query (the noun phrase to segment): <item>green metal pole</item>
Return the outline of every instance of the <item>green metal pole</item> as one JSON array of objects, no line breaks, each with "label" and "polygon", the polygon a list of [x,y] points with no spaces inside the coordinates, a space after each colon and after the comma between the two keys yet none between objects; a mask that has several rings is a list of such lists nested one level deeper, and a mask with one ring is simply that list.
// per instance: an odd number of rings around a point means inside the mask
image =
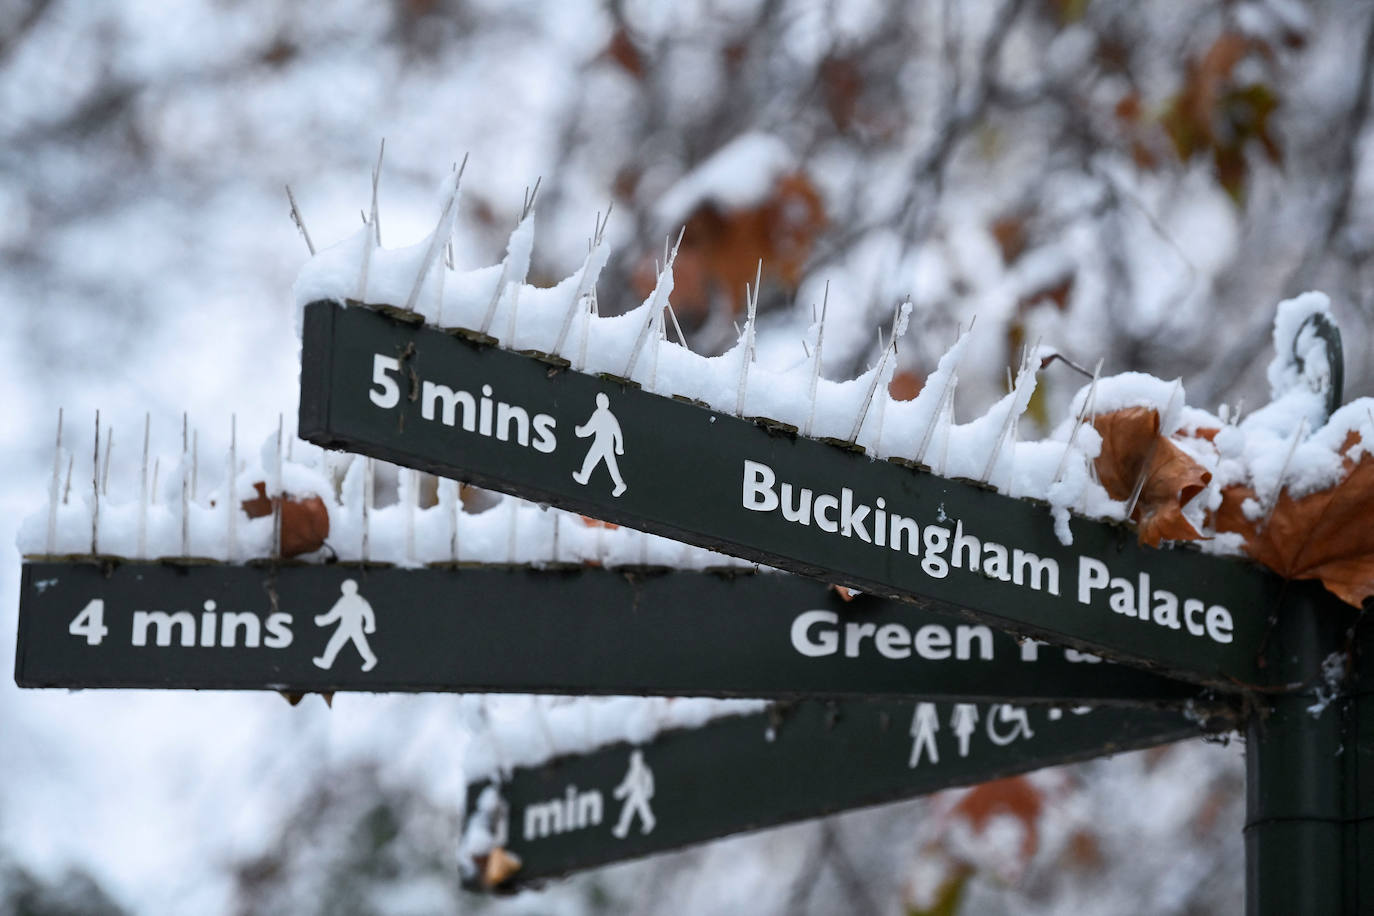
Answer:
[{"label": "green metal pole", "polygon": [[1356,640],[1354,694],[1348,705],[1345,752],[1348,823],[1346,833],[1347,888],[1348,912],[1374,912],[1374,620],[1363,620]]},{"label": "green metal pole", "polygon": [[1296,685],[1288,692],[1258,698],[1247,717],[1247,821],[1246,828],[1247,912],[1252,916],[1283,916],[1350,913],[1349,860],[1350,832],[1347,827],[1349,761],[1344,748],[1354,704],[1350,697],[1340,697],[1320,706],[1315,688],[1322,684],[1322,661],[1346,648],[1342,623],[1348,623],[1349,612],[1316,584],[1290,583],[1276,618],[1266,656],[1275,673],[1275,682]]}]

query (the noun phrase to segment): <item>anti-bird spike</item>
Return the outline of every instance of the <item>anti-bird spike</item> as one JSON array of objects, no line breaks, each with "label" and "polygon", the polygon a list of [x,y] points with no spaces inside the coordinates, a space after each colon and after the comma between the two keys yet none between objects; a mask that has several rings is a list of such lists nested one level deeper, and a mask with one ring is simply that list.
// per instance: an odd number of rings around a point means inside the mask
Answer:
[{"label": "anti-bird spike", "polygon": [[361,515],[362,519],[361,544],[360,555],[362,562],[366,563],[370,561],[370,517],[374,492],[374,485],[375,466],[373,458],[368,457],[364,459],[363,496]]},{"label": "anti-bird spike", "polygon": [[679,345],[686,349],[691,350],[687,342],[670,300],[666,305],[667,313],[672,322]]},{"label": "anti-bird spike", "polygon": [[[484,335],[489,334],[493,322],[500,302],[510,280],[510,269],[511,259],[514,249],[515,232],[513,231],[507,246],[506,252],[502,260],[500,274],[482,321],[478,331]],[[517,232],[525,217],[522,217],[515,227]]]},{"label": "anti-bird spike", "polygon": [[380,232],[378,193],[385,149],[385,136],[379,140],[379,153],[371,174],[371,190],[370,221],[376,246],[381,248],[382,242]]},{"label": "anti-bird spike", "polygon": [[60,483],[63,422],[63,408],[59,407],[56,434],[52,476],[49,491],[49,511],[47,523],[46,542],[46,553],[49,557],[55,554],[58,504]]},{"label": "anti-bird spike", "polygon": [[[583,299],[587,297],[597,278],[601,268],[596,257],[602,245],[605,226],[598,212],[593,238],[579,274],[579,280],[572,297],[567,306],[562,324],[553,346],[552,353],[561,356],[575,315],[581,312],[585,314],[585,309],[580,308]],[[608,221],[610,211],[608,207],[606,217]]]},{"label": "anti-bird spike", "polygon": [[[875,430],[873,435],[874,451],[881,456],[882,452],[881,446],[884,429],[885,412],[888,404],[892,399],[890,389],[891,376],[884,387],[883,396],[877,400],[877,410],[875,420]],[[901,308],[895,311],[891,333],[892,339],[892,357],[895,361],[899,351],[898,339],[905,334],[906,326],[906,318],[902,318],[904,314],[908,316],[913,306],[909,295],[904,302],[905,312]],[[896,368],[894,363],[893,373]]]},{"label": "anti-bird spike", "polygon": [[231,414],[231,432],[228,463],[226,514],[227,520],[227,560],[233,563],[237,554],[237,519],[239,508],[237,493],[237,480],[238,470],[237,465],[236,414]]},{"label": "anti-bird spike", "polygon": [[1100,358],[1094,368],[1089,386],[1084,398],[1084,402],[1077,416],[1059,463],[1051,482],[1052,485],[1060,481],[1067,467],[1067,462],[1075,444],[1079,432],[1095,406],[1096,390],[1100,373],[1104,360]]},{"label": "anti-bird spike", "polygon": [[657,325],[657,337],[656,344],[652,350],[652,362],[649,370],[646,389],[652,391],[656,389],[657,373],[662,347],[666,342],[666,327],[661,315]]},{"label": "anti-bird spike", "polygon": [[[936,427],[942,418],[947,406],[951,404],[954,391],[957,386],[957,373],[958,365],[956,361],[951,367],[950,372],[940,393],[934,410],[924,432],[913,461],[930,466],[926,459],[926,455]],[[957,334],[955,343],[956,347],[966,332],[960,329]],[[976,316],[967,332],[971,333],[976,320]],[[951,424],[952,422],[952,406],[951,408]]]},{"label": "anti-bird spike", "polygon": [[106,434],[106,445],[101,474],[101,496],[108,496],[108,479],[113,441],[113,427],[107,427]]},{"label": "anti-bird spike", "polygon": [[404,525],[404,554],[407,562],[413,562],[415,558],[415,510],[418,499],[419,481],[419,475],[416,470],[405,467],[402,471],[406,484],[404,491],[403,505]]},{"label": "anti-bird spike", "polygon": [[827,281],[823,293],[823,301],[818,322],[818,331],[815,354],[813,358],[809,389],[809,401],[808,416],[802,431],[802,435],[811,436],[814,420],[819,378],[822,359],[824,334],[828,305],[829,280]]},{"label": "anti-bird spike", "polygon": [[[514,348],[516,344],[517,322],[520,294],[528,277],[529,260],[526,258],[525,269],[520,277],[513,282],[510,297],[510,306],[506,334],[504,338],[504,343],[507,347]],[[542,180],[542,176],[536,180],[532,189],[527,189],[520,219],[520,224],[533,216],[535,201]]]},{"label": "anti-bird spike", "polygon": [[273,488],[276,494],[276,498],[273,503],[273,534],[272,539],[273,559],[280,559],[282,555],[282,524],[283,508],[285,496],[283,482],[283,429],[284,417],[279,412],[279,420],[276,441],[273,474]]},{"label": "anti-bird spike", "polygon": [[664,265],[658,276],[658,280],[647,304],[647,315],[633,346],[622,377],[631,380],[642,350],[650,338],[650,333],[655,324],[661,324],[663,309],[660,298],[665,302],[668,294],[665,288],[665,280],[671,286],[673,266],[678,253],[685,229],[683,225],[671,250],[666,256]]},{"label": "anti-bird spike", "polygon": [[1160,439],[1166,435],[1167,425],[1172,414],[1175,401],[1181,390],[1181,379],[1176,379],[1173,384],[1164,410],[1159,417],[1160,429],[1158,435],[1152,439],[1142,461],[1138,475],[1125,508],[1125,516],[1127,520],[1131,519],[1147,478],[1149,469]]},{"label": "anti-bird spike", "polygon": [[1285,478],[1297,448],[1305,437],[1308,420],[1304,416],[1290,444],[1280,469],[1273,493],[1266,501],[1264,512],[1259,525],[1259,530],[1264,530],[1267,526],[1280,501],[1285,484]]},{"label": "anti-bird spike", "polygon": [[378,195],[382,157],[384,150],[384,139],[379,154],[378,161],[371,174],[371,199],[370,214],[364,221],[368,232],[364,243],[359,278],[357,297],[359,302],[366,302],[370,268],[373,250],[381,246],[378,206]]},{"label": "anti-bird spike", "polygon": [[881,355],[878,361],[873,368],[873,374],[852,428],[847,440],[851,445],[855,443],[865,421],[871,404],[876,393],[879,380],[885,368],[888,357],[888,348],[884,346],[882,330],[880,327],[877,331],[878,349]]},{"label": "anti-bird spike", "polygon": [[532,189],[527,187],[525,192],[524,201],[521,218],[522,221],[530,216],[533,210],[538,191],[542,182],[542,176],[538,176]]},{"label": "anti-bird spike", "polygon": [[303,221],[295,197],[288,183],[285,188],[290,206],[290,217],[304,240],[311,256],[316,255],[316,250]]},{"label": "anti-bird spike", "polygon": [[95,412],[95,431],[92,472],[92,507],[91,530],[91,556],[99,556],[98,541],[100,502],[99,477],[100,441],[100,414],[98,408]]},{"label": "anti-bird spike", "polygon": [[749,369],[754,357],[757,305],[761,279],[762,258],[757,265],[755,282],[752,292],[746,283],[747,319],[745,329],[745,337],[742,355],[740,379],[737,391],[736,416],[743,416],[745,405]]},{"label": "anti-bird spike", "polygon": [[[1009,388],[1009,400],[1006,414],[980,479],[984,484],[989,482],[1005,442],[1012,436],[1017,422],[1029,403],[1029,394],[1022,395],[1024,388],[1035,384],[1035,370],[1027,349],[1023,348],[1017,373]],[[1011,370],[1008,366],[1009,380]]]},{"label": "anti-bird spike", "polygon": [[459,527],[462,510],[462,490],[460,482],[448,480],[442,480],[441,485],[446,484],[451,487],[451,505],[450,554],[451,560],[456,564],[459,560]]},{"label": "anti-bird spike", "polygon": [[598,316],[598,300],[596,291],[593,286],[590,294],[587,298],[587,306],[584,312],[582,326],[582,331],[577,358],[573,368],[579,371],[583,371],[586,365],[587,348],[592,320]]},{"label": "anti-bird spike", "polygon": [[137,535],[137,557],[147,559],[146,537],[147,533],[147,517],[149,502],[149,490],[148,467],[150,427],[150,413],[145,412],[145,423],[141,464],[140,487],[140,500]]},{"label": "anti-bird spike", "polygon": [[183,416],[182,441],[182,452],[180,472],[181,481],[180,506],[180,553],[183,558],[189,556],[190,542],[189,522],[190,486],[188,462],[189,454],[189,422],[188,413],[184,411]]},{"label": "anti-bird spike", "polygon": [[555,508],[549,507],[545,509],[546,514],[551,516],[552,534],[550,556],[550,563],[556,565],[559,563],[560,543],[560,528],[561,514],[559,510]]},{"label": "anti-bird spike", "polygon": [[413,286],[404,307],[407,312],[414,312],[416,303],[429,272],[448,238],[452,234],[458,196],[460,192],[467,159],[465,155],[453,183],[453,188],[447,199],[422,261]]},{"label": "anti-bird spike", "polygon": [[894,314],[891,339],[885,348],[882,344],[882,330],[878,329],[879,346],[882,354],[862,403],[862,406],[847,441],[853,445],[858,438],[875,396],[878,386],[882,381],[889,359],[896,354],[897,339],[905,332],[906,322],[911,310],[910,302],[906,302],[898,307]]}]

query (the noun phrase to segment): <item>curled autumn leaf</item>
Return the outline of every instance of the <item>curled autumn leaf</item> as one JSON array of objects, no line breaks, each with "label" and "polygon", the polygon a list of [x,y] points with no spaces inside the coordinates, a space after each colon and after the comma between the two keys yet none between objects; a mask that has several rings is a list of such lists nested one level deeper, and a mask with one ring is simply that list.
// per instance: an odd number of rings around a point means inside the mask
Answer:
[{"label": "curled autumn leaf", "polygon": [[1138,525],[1140,542],[1156,547],[1164,540],[1197,540],[1203,537],[1183,514],[1183,506],[1201,492],[1211,480],[1211,474],[1166,437],[1160,435],[1160,419],[1158,411],[1152,408],[1134,407],[1097,415],[1092,422],[1104,441],[1094,464],[1101,483],[1113,499],[1129,501],[1143,473],[1144,482],[1131,517]]},{"label": "curled autumn leaf", "polygon": [[1014,776],[977,785],[964,795],[954,807],[952,814],[967,820],[976,832],[983,833],[992,817],[999,816],[1012,816],[1023,826],[1021,853],[1024,861],[1029,861],[1034,856],[1039,844],[1038,821],[1044,802],[1043,794],[1024,776]]},{"label": "curled autumn leaf", "polygon": [[322,546],[329,533],[329,516],[324,502],[316,495],[298,498],[286,493],[284,499],[280,497],[268,498],[264,481],[253,484],[258,496],[242,501],[242,508],[249,518],[259,518],[271,515],[277,504],[281,504],[281,556],[292,557],[318,550]]},{"label": "curled autumn leaf", "polygon": [[1374,455],[1366,453],[1353,461],[1348,452],[1361,441],[1356,433],[1349,434],[1342,447],[1344,477],[1332,487],[1294,499],[1286,489],[1281,492],[1266,523],[1262,515],[1252,520],[1243,511],[1247,499],[1264,505],[1253,489],[1239,485],[1223,488],[1221,504],[1214,519],[1217,532],[1237,532],[1245,538],[1245,550],[1250,557],[1289,579],[1319,579],[1330,592],[1358,609],[1374,592],[1374,525],[1369,524],[1368,507],[1374,499]]}]

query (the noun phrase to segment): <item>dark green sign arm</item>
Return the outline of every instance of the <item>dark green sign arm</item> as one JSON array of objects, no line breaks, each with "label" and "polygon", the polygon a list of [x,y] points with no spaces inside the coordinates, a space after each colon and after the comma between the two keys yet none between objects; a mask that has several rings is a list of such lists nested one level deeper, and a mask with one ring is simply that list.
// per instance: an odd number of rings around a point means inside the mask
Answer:
[{"label": "dark green sign arm", "polygon": [[418,327],[365,307],[318,301],[305,308],[300,433],[306,439],[477,484],[934,610],[963,613],[976,622],[1053,642],[1224,690],[1273,684],[1259,654],[1282,580],[1250,563],[1191,550],[1142,548],[1129,527],[1074,517],[1072,546],[1061,543],[1044,504],[1005,496],[975,482],[942,478],[902,461],[875,461],[857,450],[806,438],[767,420],[751,421],[645,391],[622,380],[580,374],[536,356],[514,353],[431,328]]},{"label": "dark green sign arm", "polygon": [[465,885],[473,889],[509,891],[571,872],[679,848],[725,836],[917,796],[1097,756],[1158,745],[1204,733],[1200,724],[1176,712],[1141,710],[1038,709],[1018,706],[884,701],[830,703],[805,701],[755,714],[716,719],[699,728],[667,731],[643,746],[617,743],[586,754],[561,757],[541,766],[515,768],[503,781],[481,780],[469,786],[463,862]]},{"label": "dark green sign arm", "polygon": [[187,565],[133,562],[114,565],[31,562],[23,566],[16,679],[22,687],[114,687],[320,691],[432,691],[776,697],[917,696],[942,699],[1181,706],[1199,698],[1200,688],[1060,648],[1017,640],[980,624],[868,595],[844,602],[833,588],[789,574],[469,566],[413,569],[344,565]]}]

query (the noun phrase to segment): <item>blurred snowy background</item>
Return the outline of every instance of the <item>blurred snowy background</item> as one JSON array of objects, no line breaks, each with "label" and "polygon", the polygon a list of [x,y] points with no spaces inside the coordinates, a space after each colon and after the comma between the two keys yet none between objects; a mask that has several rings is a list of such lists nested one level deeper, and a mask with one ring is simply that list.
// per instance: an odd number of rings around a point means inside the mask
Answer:
[{"label": "blurred snowy background", "polygon": [[[132,481],[143,412],[151,412],[155,450],[174,451],[185,409],[207,455],[226,444],[231,413],[254,445],[296,412],[298,366],[290,287],[308,252],[286,214],[289,182],[317,246],[355,232],[380,138],[387,138],[380,229],[388,247],[415,241],[433,228],[436,186],[454,161],[470,153],[454,251],[460,269],[497,261],[528,186],[541,177],[533,280],[551,283],[577,268],[598,212],[615,203],[607,236],[616,251],[598,287],[603,315],[628,309],[647,295],[664,238],[686,225],[674,305],[693,348],[712,353],[729,343],[758,259],[764,258],[760,360],[795,363],[813,304],[831,284],[825,375],[844,379],[869,366],[895,303],[910,295],[916,310],[895,388],[912,395],[961,325],[978,322],[958,397],[963,416],[996,397],[1021,345],[1039,338],[1079,363],[1183,378],[1190,404],[1263,403],[1270,323],[1278,300],[1309,287],[1329,292],[1346,338],[1346,397],[1374,393],[1374,156],[1369,127],[1374,18],[1367,3],[1056,0],[873,2],[721,0],[688,3],[460,0],[355,2],[9,0],[0,10],[0,427],[4,445],[0,545],[11,545],[19,520],[43,506],[58,406],[87,438],[96,408],[115,431],[111,479]],[[291,707],[276,695],[22,692],[0,680],[0,914],[538,913],[1238,913],[1242,880],[1242,770],[1237,749],[1194,744],[1051,772],[959,808],[958,794],[778,830],[616,868],[495,903],[457,892],[454,856],[465,734],[456,697],[343,697]],[[0,660],[13,658],[19,554],[0,546]],[[1058,363],[1044,371],[1033,422],[1055,422],[1081,379]]]}]

